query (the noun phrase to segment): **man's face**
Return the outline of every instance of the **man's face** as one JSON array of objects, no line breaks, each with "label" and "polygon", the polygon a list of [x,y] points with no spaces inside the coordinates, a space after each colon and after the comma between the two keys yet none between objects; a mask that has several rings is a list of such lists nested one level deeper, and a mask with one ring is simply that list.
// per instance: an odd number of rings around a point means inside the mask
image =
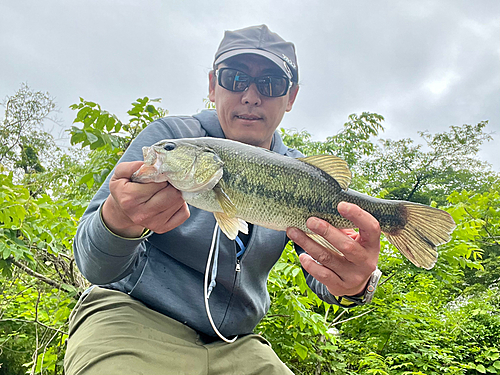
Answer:
[{"label": "man's face", "polygon": [[[218,117],[226,138],[265,148],[270,149],[273,134],[279,125],[285,113],[291,110],[297,94],[298,86],[294,86],[284,97],[267,97],[260,94],[254,82],[244,92],[232,92],[220,86],[214,73],[210,73],[209,99],[216,104]],[[218,68],[227,67],[237,69],[253,77],[269,74],[276,75],[284,75],[283,71],[274,63],[266,58],[255,54],[245,54],[233,57],[221,63]]]}]

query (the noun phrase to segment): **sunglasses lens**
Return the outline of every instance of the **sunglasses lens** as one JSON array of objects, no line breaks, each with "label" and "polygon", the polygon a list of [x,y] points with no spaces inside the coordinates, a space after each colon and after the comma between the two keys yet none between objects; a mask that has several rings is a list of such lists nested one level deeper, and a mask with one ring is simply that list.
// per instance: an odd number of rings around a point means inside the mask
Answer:
[{"label": "sunglasses lens", "polygon": [[285,95],[288,89],[288,81],[283,77],[276,77],[270,76],[268,77],[261,77],[256,80],[257,87],[260,93],[265,96],[272,97],[279,97]]},{"label": "sunglasses lens", "polygon": [[218,71],[219,81],[220,86],[228,90],[236,92],[240,92],[245,90],[249,83],[249,76],[234,69],[223,68]]},{"label": "sunglasses lens", "polygon": [[237,72],[234,77],[233,87],[233,91],[240,92],[245,90],[249,85],[250,81],[250,77],[247,75],[241,72]]},{"label": "sunglasses lens", "polygon": [[218,70],[217,74],[219,79],[218,78],[219,85],[228,90],[235,92],[243,92],[254,80],[258,90],[262,95],[269,97],[278,97],[283,96],[288,92],[289,82],[287,78],[278,76],[266,76],[254,78],[238,70],[229,68],[223,68]]}]

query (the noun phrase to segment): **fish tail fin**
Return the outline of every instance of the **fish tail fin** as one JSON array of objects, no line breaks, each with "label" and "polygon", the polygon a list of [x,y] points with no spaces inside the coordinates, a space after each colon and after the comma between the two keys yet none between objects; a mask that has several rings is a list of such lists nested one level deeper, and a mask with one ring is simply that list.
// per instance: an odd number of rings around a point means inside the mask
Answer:
[{"label": "fish tail fin", "polygon": [[407,221],[403,229],[397,231],[384,233],[389,242],[393,245],[415,265],[427,269],[431,269],[435,264],[438,257],[437,246],[449,241],[451,237],[450,235],[456,225],[450,214],[442,210],[424,205],[407,202],[401,202]]}]

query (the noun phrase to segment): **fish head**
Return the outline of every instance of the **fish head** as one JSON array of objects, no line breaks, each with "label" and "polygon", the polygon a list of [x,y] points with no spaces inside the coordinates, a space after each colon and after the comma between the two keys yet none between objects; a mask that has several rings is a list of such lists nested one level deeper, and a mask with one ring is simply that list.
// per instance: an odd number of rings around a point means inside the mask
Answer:
[{"label": "fish head", "polygon": [[188,140],[176,139],[172,140],[163,140],[150,147],[143,147],[144,165],[132,175],[132,181],[141,183],[160,182],[167,181],[177,189],[181,191],[200,193],[212,189],[217,183],[223,175],[223,162],[217,154],[211,149],[207,147],[193,143]]}]

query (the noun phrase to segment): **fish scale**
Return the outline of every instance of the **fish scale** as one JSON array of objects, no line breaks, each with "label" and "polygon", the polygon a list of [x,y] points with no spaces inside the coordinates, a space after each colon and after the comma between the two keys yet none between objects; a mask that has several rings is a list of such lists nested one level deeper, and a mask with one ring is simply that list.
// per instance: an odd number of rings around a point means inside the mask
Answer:
[{"label": "fish scale", "polygon": [[296,227],[304,231],[314,240],[333,251],[338,251],[323,238],[312,233],[306,226],[307,219],[314,216],[325,220],[337,228],[353,228],[355,224],[339,215],[337,205],[343,201],[356,204],[378,220],[382,231],[390,242],[415,265],[428,269],[433,268],[438,256],[436,247],[450,240],[455,224],[449,213],[439,209],[411,202],[379,199],[348,189],[351,176],[346,163],[335,156],[323,155],[294,159],[264,149],[225,139],[206,137],[164,140],[144,150],[147,161],[131,178],[136,182],[154,182],[167,181],[181,191],[186,202],[200,209],[213,212],[222,230],[229,238],[234,239],[239,231],[246,231],[246,222],[277,230],[285,230],[289,227]]}]

